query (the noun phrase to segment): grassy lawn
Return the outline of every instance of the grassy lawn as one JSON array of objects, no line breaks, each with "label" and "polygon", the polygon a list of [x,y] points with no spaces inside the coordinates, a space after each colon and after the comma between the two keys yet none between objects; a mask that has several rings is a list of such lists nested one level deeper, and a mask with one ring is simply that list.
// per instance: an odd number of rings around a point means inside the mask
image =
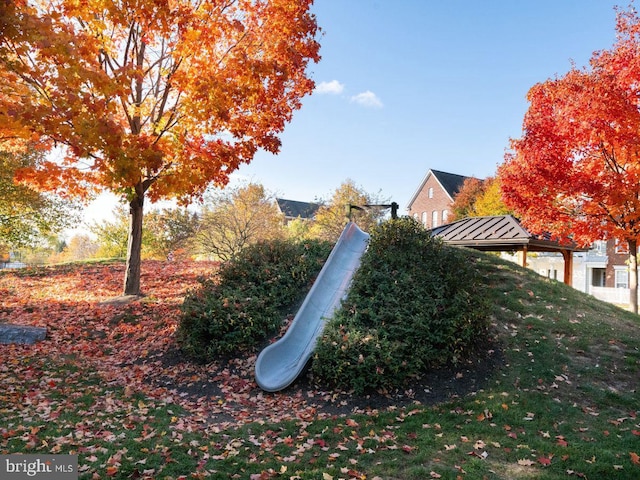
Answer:
[{"label": "grassy lawn", "polygon": [[[296,387],[275,395],[260,392],[252,378],[254,357],[204,365],[186,364],[176,352],[173,340],[181,300],[198,276],[215,270],[212,264],[148,262],[143,265],[143,287],[147,295],[142,300],[123,305],[101,303],[119,293],[123,268],[121,264],[78,265],[0,274],[0,321],[48,326],[48,339],[34,346],[0,345],[0,453],[78,453],[81,478],[145,478],[426,479],[554,479],[567,478],[640,479],[640,397],[640,322],[637,316],[488,255],[470,252],[481,268],[493,308],[493,326],[488,348],[499,349],[505,361],[478,390],[433,405],[405,399],[393,407],[358,409],[357,413],[337,414],[341,396],[317,387]],[[469,364],[452,375],[463,377]]]}]

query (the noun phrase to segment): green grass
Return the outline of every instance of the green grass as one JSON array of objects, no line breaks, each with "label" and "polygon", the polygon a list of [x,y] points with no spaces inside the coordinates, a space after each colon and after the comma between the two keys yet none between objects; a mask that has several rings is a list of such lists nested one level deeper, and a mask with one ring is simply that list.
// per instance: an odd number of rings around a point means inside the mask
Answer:
[{"label": "green grass", "polygon": [[143,396],[108,383],[70,357],[57,363],[46,357],[19,359],[3,368],[21,372],[0,392],[0,453],[79,453],[82,478],[147,478],[172,479],[182,478],[421,479],[430,478],[455,479],[640,479],[640,465],[635,454],[640,454],[639,386],[640,382],[640,320],[637,316],[489,255],[470,252],[480,269],[493,307],[491,334],[504,351],[505,363],[481,390],[436,406],[412,405],[317,421],[289,421],[275,424],[255,423],[219,431],[214,424],[194,427],[186,421],[190,414],[179,406]]}]

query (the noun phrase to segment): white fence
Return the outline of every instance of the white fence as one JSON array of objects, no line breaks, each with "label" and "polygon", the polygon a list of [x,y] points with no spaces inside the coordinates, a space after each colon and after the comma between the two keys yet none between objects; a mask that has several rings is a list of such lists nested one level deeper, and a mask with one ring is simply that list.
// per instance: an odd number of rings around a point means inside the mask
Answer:
[{"label": "white fence", "polygon": [[27,264],[20,262],[0,262],[0,269],[16,269],[23,268],[27,266]]},{"label": "white fence", "polygon": [[599,300],[605,301],[611,303],[623,305],[629,303],[630,291],[629,289],[621,288],[599,287],[592,286],[589,293]]}]

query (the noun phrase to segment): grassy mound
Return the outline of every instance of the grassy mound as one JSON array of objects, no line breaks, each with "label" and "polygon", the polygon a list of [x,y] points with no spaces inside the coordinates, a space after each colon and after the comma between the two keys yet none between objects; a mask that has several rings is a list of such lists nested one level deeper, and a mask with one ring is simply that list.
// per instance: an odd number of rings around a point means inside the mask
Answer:
[{"label": "grassy mound", "polygon": [[408,217],[383,223],[371,232],[370,245],[355,276],[347,299],[340,310],[328,324],[318,344],[312,367],[313,374],[322,384],[362,393],[369,389],[383,390],[402,387],[410,380],[434,368],[451,363],[456,363],[473,352],[475,346],[486,338],[489,310],[481,290],[482,283],[477,270],[464,252],[444,245],[425,231],[421,225]]}]

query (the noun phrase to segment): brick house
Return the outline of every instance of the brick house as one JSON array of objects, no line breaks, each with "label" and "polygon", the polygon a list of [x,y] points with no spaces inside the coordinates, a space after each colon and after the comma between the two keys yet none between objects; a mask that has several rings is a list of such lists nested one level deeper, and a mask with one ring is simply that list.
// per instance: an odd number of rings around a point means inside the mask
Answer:
[{"label": "brick house", "polygon": [[[573,287],[603,300],[620,304],[627,304],[629,294],[628,247],[613,240],[595,242],[590,250],[573,253],[572,283]],[[452,202],[465,180],[470,177],[430,169],[422,180],[406,207],[409,214],[429,229],[438,227],[449,222]],[[564,280],[563,255],[552,253],[539,253],[528,257],[527,266],[542,275],[560,281]],[[514,255],[514,260],[518,261]]]},{"label": "brick house", "polygon": [[465,180],[470,177],[430,169],[423,179],[418,188],[409,201],[407,209],[410,216],[421,222],[427,228],[433,228],[448,223],[451,212],[451,207],[455,196],[462,186]]},{"label": "brick house", "polygon": [[615,240],[609,240],[607,241],[596,241],[586,258],[590,260],[588,267],[589,270],[586,278],[589,287],[628,288],[628,269],[627,264],[629,256],[628,247],[625,242],[621,243]]}]

